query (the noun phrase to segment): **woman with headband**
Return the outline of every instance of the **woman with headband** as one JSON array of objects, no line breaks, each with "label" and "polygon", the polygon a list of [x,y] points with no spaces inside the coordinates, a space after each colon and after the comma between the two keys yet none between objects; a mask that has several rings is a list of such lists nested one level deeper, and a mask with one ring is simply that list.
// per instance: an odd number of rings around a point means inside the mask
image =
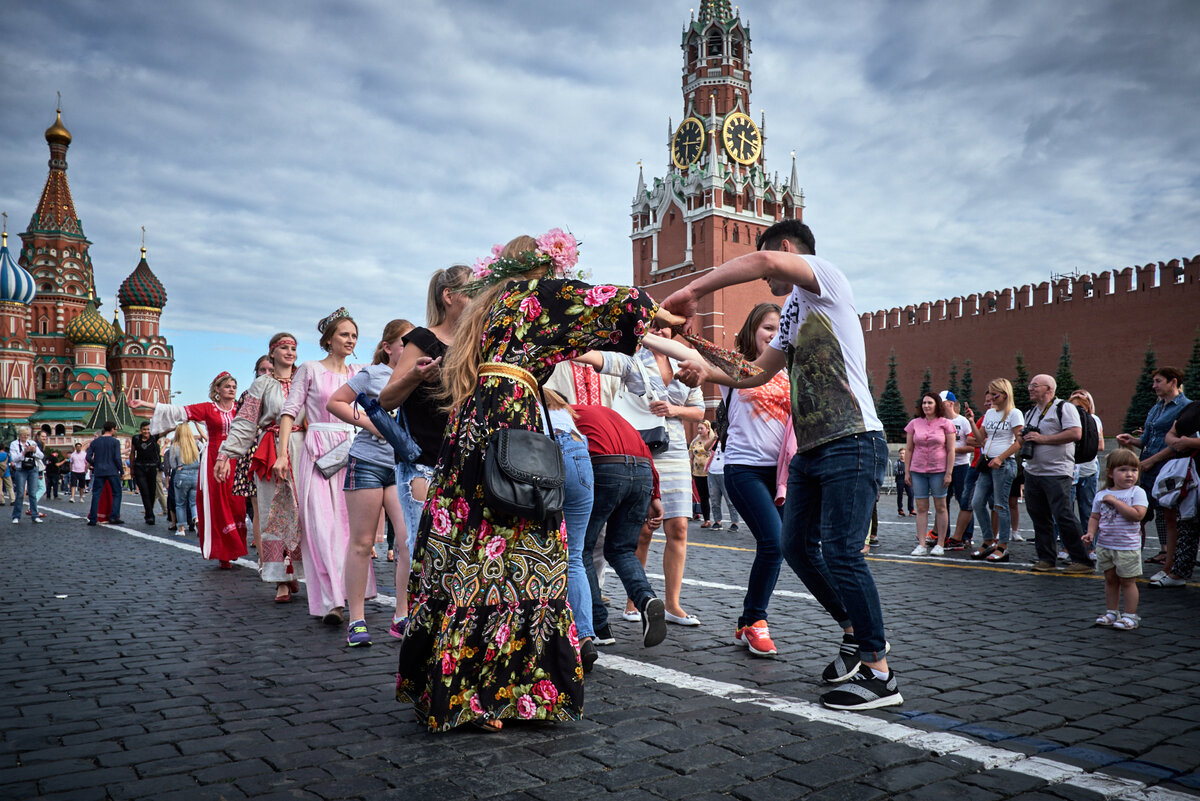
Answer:
[{"label": "woman with headband", "polygon": [[[361,369],[361,365],[347,365],[346,360],[354,351],[358,336],[357,326],[344,307],[338,309],[318,323],[319,345],[328,355],[321,360],[304,362],[294,374],[291,388],[280,415],[280,441],[288,440],[298,421],[306,423],[303,444],[293,459],[290,450],[279,448],[273,468],[276,480],[293,479],[297,512],[304,535],[304,558],[309,612],[330,625],[343,624],[345,603],[344,564],[350,535],[348,517],[343,493],[344,467],[328,477],[316,464],[324,457],[338,457],[335,451],[348,450],[347,440],[356,429],[328,413],[326,406],[331,396]],[[364,597],[374,597],[376,593],[373,568],[369,566]]]},{"label": "woman with headband", "polygon": [[272,337],[269,344],[269,370],[252,383],[232,424],[230,432],[220,448],[214,473],[218,480],[223,480],[232,470],[231,465],[237,463],[239,473],[243,462],[250,465],[249,472],[255,484],[259,507],[256,523],[260,525],[261,539],[259,546],[260,575],[263,581],[276,584],[275,603],[287,603],[299,588],[299,581],[304,575],[302,554],[303,544],[302,530],[297,517],[293,483],[289,475],[283,481],[276,481],[272,473],[278,450],[287,450],[294,459],[303,447],[303,415],[288,437],[286,448],[280,446],[280,417],[291,388],[297,352],[296,337],[281,331]]},{"label": "woman with headband", "polygon": [[233,496],[231,479],[217,480],[214,473],[218,450],[228,434],[234,418],[237,381],[230,373],[223,371],[210,383],[209,402],[184,406],[135,400],[128,402],[131,408],[154,407],[151,423],[151,433],[163,434],[188,421],[204,423],[207,431],[207,442],[197,495],[197,524],[204,558],[218,560],[222,569],[231,569],[231,561],[247,554],[244,498]]}]

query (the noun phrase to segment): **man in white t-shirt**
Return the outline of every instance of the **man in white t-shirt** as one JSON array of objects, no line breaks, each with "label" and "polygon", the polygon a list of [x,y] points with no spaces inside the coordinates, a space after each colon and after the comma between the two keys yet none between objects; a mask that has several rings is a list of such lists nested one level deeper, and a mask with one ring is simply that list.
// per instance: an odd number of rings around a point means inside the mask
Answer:
[{"label": "man in white t-shirt", "polygon": [[815,256],[815,241],[809,228],[798,220],[783,220],[769,227],[759,236],[758,251],[733,259],[665,299],[663,308],[691,319],[697,312],[699,298],[724,287],[765,279],[774,295],[788,297],[780,317],[778,334],[755,363],[763,373],[736,383],[723,373],[697,362],[684,362],[679,372],[725,385],[759,386],[786,367],[790,381],[791,408],[798,450],[790,463],[781,545],[785,559],[812,593],[844,631],[838,657],[822,672],[825,682],[846,685],[820,696],[827,708],[856,710],[902,704],[895,674],[888,667],[883,619],[875,584],[862,552],[887,462],[887,448],[867,383],[864,338],[848,280],[834,264]]}]

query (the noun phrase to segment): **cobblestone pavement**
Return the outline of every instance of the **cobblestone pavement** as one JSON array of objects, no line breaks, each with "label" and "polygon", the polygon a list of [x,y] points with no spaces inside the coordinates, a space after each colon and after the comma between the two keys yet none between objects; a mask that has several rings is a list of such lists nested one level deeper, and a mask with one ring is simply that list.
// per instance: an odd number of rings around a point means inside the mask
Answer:
[{"label": "cobblestone pavement", "polygon": [[[82,509],[59,500],[42,526],[13,525],[0,513],[0,556],[7,567],[0,613],[0,798],[141,799],[455,799],[459,798],[770,799],[989,799],[1200,798],[1200,674],[1193,665],[1200,647],[1199,588],[1151,589],[1142,584],[1142,628],[1127,633],[1090,626],[1104,601],[1097,577],[1031,574],[1032,544],[1016,543],[1009,566],[983,566],[958,553],[940,559],[907,557],[915,538],[911,519],[897,519],[882,502],[881,545],[871,561],[883,598],[894,665],[906,702],[902,707],[862,714],[829,712],[817,706],[820,672],[835,653],[839,633],[785,565],[770,611],[778,659],[757,659],[730,644],[754,543],[746,532],[712,532],[692,526],[684,603],[704,624],[694,629],[671,626],[666,643],[650,650],[636,645],[637,625],[616,620],[617,645],[605,649],[587,682],[586,719],[576,724],[509,726],[499,736],[467,731],[429,736],[393,695],[396,643],[387,636],[388,607],[369,603],[367,618],[377,642],[370,649],[346,649],[343,632],[308,617],[305,603],[272,604],[273,587],[258,582],[250,564],[228,572],[200,560],[193,542],[140,524],[91,528],[69,515]],[[655,544],[650,573],[660,573],[661,544]],[[393,593],[389,576],[380,576],[381,592]]]}]

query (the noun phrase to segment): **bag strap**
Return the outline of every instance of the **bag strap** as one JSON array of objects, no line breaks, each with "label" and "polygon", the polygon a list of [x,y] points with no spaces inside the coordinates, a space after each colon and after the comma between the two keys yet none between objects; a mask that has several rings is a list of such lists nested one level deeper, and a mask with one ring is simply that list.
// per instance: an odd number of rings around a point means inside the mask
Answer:
[{"label": "bag strap", "polygon": [[498,362],[487,362],[480,366],[479,377],[490,375],[503,376],[522,384],[534,394],[540,402],[542,410],[543,434],[554,441],[549,424],[549,411],[540,387],[532,373],[516,365]]},{"label": "bag strap", "polygon": [[635,353],[632,357],[640,373],[643,380],[644,388],[643,397],[649,395],[651,400],[659,400],[658,393],[652,387],[649,375],[643,362],[639,355]]}]

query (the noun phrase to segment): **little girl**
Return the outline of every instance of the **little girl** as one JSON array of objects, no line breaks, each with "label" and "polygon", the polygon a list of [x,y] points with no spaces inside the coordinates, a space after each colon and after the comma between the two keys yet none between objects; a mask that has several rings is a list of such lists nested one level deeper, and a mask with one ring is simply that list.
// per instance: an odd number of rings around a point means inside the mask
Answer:
[{"label": "little girl", "polygon": [[[1105,573],[1105,595],[1107,611],[1095,620],[1095,624],[1129,631],[1139,626],[1137,577],[1142,576],[1140,522],[1146,513],[1148,502],[1145,490],[1138,486],[1139,459],[1130,449],[1118,448],[1107,456],[1105,488],[1098,493],[1094,501],[1084,542],[1091,544],[1094,538],[1097,568]],[[1119,597],[1124,595],[1125,614],[1118,614]]]}]

